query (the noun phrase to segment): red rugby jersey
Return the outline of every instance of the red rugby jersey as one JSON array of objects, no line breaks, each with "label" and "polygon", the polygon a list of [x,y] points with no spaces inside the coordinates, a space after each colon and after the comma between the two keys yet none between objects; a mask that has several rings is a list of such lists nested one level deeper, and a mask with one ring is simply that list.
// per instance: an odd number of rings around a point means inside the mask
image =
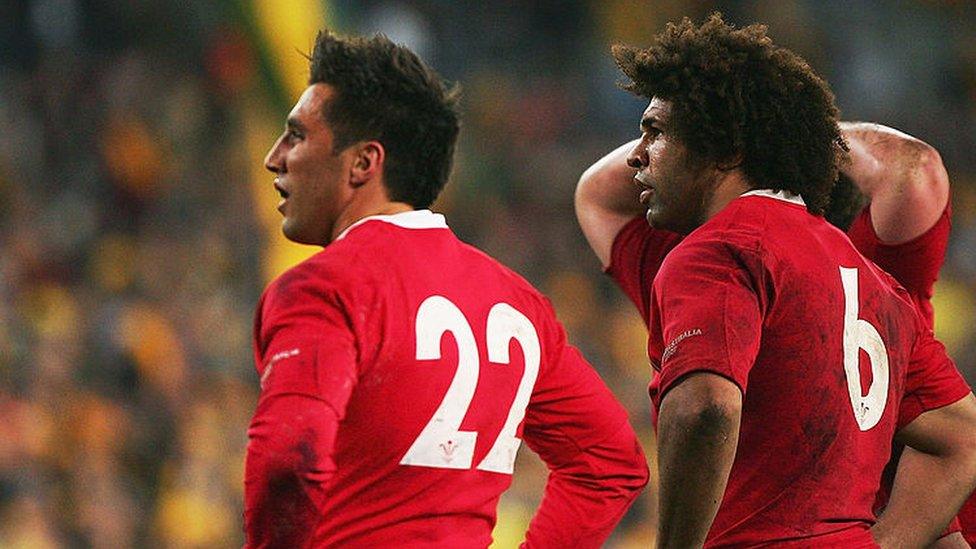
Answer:
[{"label": "red rugby jersey", "polygon": [[255,357],[263,388],[249,432],[245,487],[245,525],[248,546],[411,547],[486,547],[490,543],[498,498],[509,485],[521,438],[548,463],[550,474],[544,497],[526,536],[527,547],[600,547],[647,480],[644,456],[623,408],[566,337],[548,301],[520,277],[454,236],[440,215],[425,210],[364,219],[321,252],[273,281],[261,299],[255,322]]},{"label": "red rugby jersey", "polygon": [[899,244],[886,244],[878,238],[871,219],[870,206],[865,207],[852,223],[848,231],[848,235],[855,247],[864,255],[890,274],[907,290],[913,301],[918,307],[930,328],[934,326],[934,314],[931,301],[939,272],[944,262],[951,225],[951,209],[948,203],[941,216],[929,230],[911,241]]},{"label": "red rugby jersey", "polygon": [[[874,519],[871,508],[894,431],[923,411],[952,403],[969,390],[904,295],[899,299],[894,281],[855,251],[847,238],[820,218],[807,214],[804,207],[765,196],[744,196],[692,234],[664,262],[659,254],[677,246],[679,236],[630,223],[618,236],[608,271],[617,280],[632,272],[621,286],[650,320],[649,356],[661,371],[650,384],[655,405],[673,382],[692,370],[705,369],[727,376],[745,390],[743,420],[738,453],[723,504],[709,534],[708,546],[745,545],[771,540],[820,545],[872,544],[868,528]],[[843,341],[844,325],[863,326],[870,322],[888,350],[888,391],[871,393],[873,361],[857,361],[858,346]],[[645,281],[633,278],[651,276],[660,269],[649,299]],[[858,302],[846,302],[853,291],[852,275],[856,281]],[[852,350],[846,362],[858,366],[846,374],[844,350]],[[862,432],[854,414],[863,412],[862,426],[877,422]],[[843,389],[854,386],[860,381],[860,394]],[[872,417],[883,400],[881,416]],[[769,418],[780,418],[773,429]],[[831,363],[833,368],[811,367]],[[844,317],[855,308],[858,315]]]}]

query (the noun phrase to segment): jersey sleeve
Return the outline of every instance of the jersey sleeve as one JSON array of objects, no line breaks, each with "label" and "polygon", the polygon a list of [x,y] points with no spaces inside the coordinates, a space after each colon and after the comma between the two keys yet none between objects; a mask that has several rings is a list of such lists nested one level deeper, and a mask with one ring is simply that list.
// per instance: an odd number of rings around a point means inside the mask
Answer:
[{"label": "jersey sleeve", "polygon": [[626,412],[593,369],[575,348],[566,344],[560,327],[559,340],[549,355],[550,365],[540,376],[526,414],[523,437],[529,447],[543,459],[550,472],[541,504],[530,524],[523,548],[600,548],[648,481],[648,470],[643,451],[631,426]]},{"label": "jersey sleeve", "polygon": [[893,276],[909,293],[913,301],[922,312],[930,328],[933,326],[934,315],[931,303],[935,283],[946,254],[951,223],[951,209],[948,203],[941,216],[929,230],[911,241],[899,244],[886,244],[879,239],[874,229],[869,206],[864,208],[852,224],[848,232],[848,236],[859,252]]},{"label": "jersey sleeve", "polygon": [[652,316],[658,329],[661,348],[659,364],[660,376],[657,396],[658,406],[668,390],[683,377],[694,372],[710,372],[730,379],[745,394],[749,373],[758,355],[765,299],[759,293],[764,286],[759,261],[754,252],[733,248],[722,242],[708,241],[683,246],[672,254],[654,282],[652,298]]},{"label": "jersey sleeve", "polygon": [[651,285],[665,257],[681,240],[681,236],[676,233],[651,228],[644,216],[638,216],[631,220],[619,231],[612,244],[610,265],[606,268],[606,272],[614,281],[637,308],[646,324],[648,323],[649,300]]},{"label": "jersey sleeve", "polygon": [[245,466],[245,529],[248,547],[298,546],[318,522],[324,499],[324,487],[335,472],[333,456],[336,433],[357,378],[356,340],[337,291],[302,270],[285,274],[263,299],[256,323],[255,351],[261,376],[261,392],[254,417],[248,430],[248,443]]},{"label": "jersey sleeve", "polygon": [[907,374],[904,394],[899,411],[898,428],[904,427],[924,412],[949,405],[963,398],[972,391],[955,366],[942,343],[937,340],[931,330],[924,323],[924,319],[917,313],[917,321],[919,332],[912,353]]}]

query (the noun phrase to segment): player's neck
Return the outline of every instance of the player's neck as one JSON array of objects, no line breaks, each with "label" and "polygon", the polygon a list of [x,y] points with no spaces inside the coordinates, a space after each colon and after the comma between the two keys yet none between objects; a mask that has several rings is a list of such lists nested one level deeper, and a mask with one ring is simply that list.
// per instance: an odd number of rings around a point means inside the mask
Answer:
[{"label": "player's neck", "polygon": [[391,215],[414,210],[413,206],[404,202],[386,201],[382,201],[360,204],[353,202],[340,216],[333,228],[332,236],[331,240],[333,241],[344,231],[349,227],[360,220],[367,217],[379,215]]},{"label": "player's neck", "polygon": [[723,209],[731,202],[752,188],[748,178],[738,169],[734,169],[723,173],[719,180],[710,200],[706,211],[707,219],[711,219],[715,215]]}]

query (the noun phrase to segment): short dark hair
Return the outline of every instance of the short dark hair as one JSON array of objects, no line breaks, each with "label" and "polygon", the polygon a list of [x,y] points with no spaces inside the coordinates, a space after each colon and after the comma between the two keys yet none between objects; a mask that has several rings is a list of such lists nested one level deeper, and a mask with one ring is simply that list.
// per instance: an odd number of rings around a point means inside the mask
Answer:
[{"label": "short dark hair", "polygon": [[317,35],[310,63],[309,85],[323,83],[332,86],[336,93],[324,109],[324,115],[332,127],[336,141],[335,150],[339,151],[358,141],[375,139],[383,144],[386,152],[384,179],[391,200],[408,203],[417,208],[427,208],[435,200],[449,178],[456,142],[460,127],[458,109],[459,87],[450,86],[412,51],[378,34],[370,38],[339,38],[326,30]]},{"label": "short dark hair", "polygon": [[674,133],[690,151],[707,160],[726,163],[741,160],[740,166],[754,188],[784,190],[801,195],[812,213],[822,215],[838,172],[838,164],[844,155],[838,121],[839,114],[829,87],[802,58],[787,49],[776,46],[767,35],[765,26],[757,24],[737,29],[723,21],[721,14],[715,12],[697,28],[687,17],[679,23],[669,23],[650,48],[644,50],[615,44],[612,51],[616,63],[631,81],[623,88],[649,99],[655,96],[671,102]]}]

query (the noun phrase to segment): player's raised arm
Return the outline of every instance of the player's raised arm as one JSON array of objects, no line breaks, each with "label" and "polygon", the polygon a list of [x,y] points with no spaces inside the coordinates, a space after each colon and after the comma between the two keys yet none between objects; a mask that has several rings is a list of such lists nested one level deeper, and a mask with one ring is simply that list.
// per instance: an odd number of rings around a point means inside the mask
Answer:
[{"label": "player's raised arm", "polygon": [[925,412],[899,431],[897,439],[908,446],[901,456],[889,504],[871,531],[882,548],[918,547],[934,541],[976,486],[976,398],[971,394],[961,400],[944,407]]},{"label": "player's raised arm", "polygon": [[909,241],[923,234],[933,226],[946,208],[949,194],[948,177],[939,153],[929,144],[897,130],[878,124],[859,122],[841,122],[841,131],[850,148],[851,162],[840,168],[870,200],[872,224],[879,239],[884,243],[895,244]]},{"label": "player's raised arm", "polygon": [[553,359],[559,362],[537,383],[537,390],[527,411],[523,436],[526,444],[544,460],[550,472],[541,504],[530,524],[523,548],[567,548],[580,549],[601,547],[648,481],[648,469],[645,456],[624,410],[597,374],[576,349],[568,345],[560,345],[561,349]]},{"label": "player's raised arm", "polygon": [[635,140],[622,145],[600,159],[587,169],[582,175],[578,183],[575,195],[575,211],[583,232],[592,248],[604,267],[610,266],[612,244],[615,238],[623,226],[629,221],[647,210],[638,201],[638,188],[633,181],[637,169],[628,166],[627,159],[630,152],[639,141]]}]

